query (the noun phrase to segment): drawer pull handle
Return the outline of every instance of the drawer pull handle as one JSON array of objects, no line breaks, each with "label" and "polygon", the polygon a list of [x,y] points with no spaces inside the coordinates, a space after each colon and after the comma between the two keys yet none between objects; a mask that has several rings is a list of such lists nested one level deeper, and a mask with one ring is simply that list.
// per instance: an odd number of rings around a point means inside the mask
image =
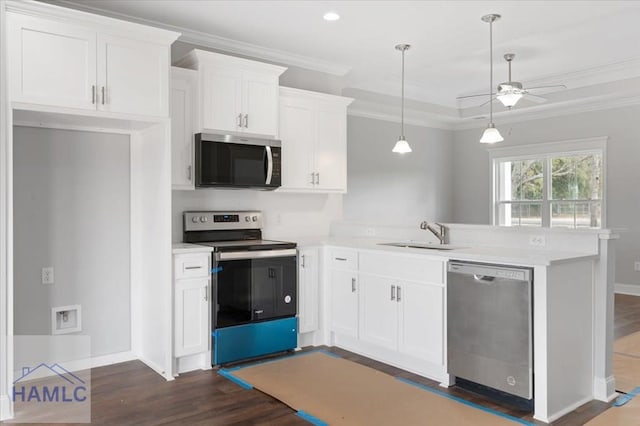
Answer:
[{"label": "drawer pull handle", "polygon": [[391,295],[390,300],[393,301],[396,299],[396,287],[397,286],[393,285],[391,287]]},{"label": "drawer pull handle", "polygon": [[354,278],[352,278],[352,293],[355,293],[356,291],[356,279]]},{"label": "drawer pull handle", "polygon": [[342,261],[347,261],[347,260],[346,258],[336,257],[335,260]]},{"label": "drawer pull handle", "polygon": [[185,269],[187,270],[200,269],[203,267],[201,266],[186,266]]},{"label": "drawer pull handle", "polygon": [[400,302],[401,300],[401,288],[399,285],[397,288],[397,302]]}]

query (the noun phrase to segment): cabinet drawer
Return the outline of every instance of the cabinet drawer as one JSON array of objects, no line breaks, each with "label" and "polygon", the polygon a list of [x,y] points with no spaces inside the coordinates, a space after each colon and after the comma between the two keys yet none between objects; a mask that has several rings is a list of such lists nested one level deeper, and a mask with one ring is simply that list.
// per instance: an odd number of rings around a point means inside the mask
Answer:
[{"label": "cabinet drawer", "polygon": [[360,271],[366,273],[391,277],[398,280],[425,282],[440,284],[444,284],[444,279],[445,261],[430,259],[426,258],[406,257],[389,254],[367,253],[360,254]]},{"label": "cabinet drawer", "polygon": [[209,261],[209,255],[201,255],[180,256],[176,256],[174,263],[175,273],[175,279],[190,278],[205,277],[210,274]]},{"label": "cabinet drawer", "polygon": [[330,267],[334,269],[357,270],[358,268],[358,255],[357,251],[345,249],[329,249],[330,257],[329,261]]}]

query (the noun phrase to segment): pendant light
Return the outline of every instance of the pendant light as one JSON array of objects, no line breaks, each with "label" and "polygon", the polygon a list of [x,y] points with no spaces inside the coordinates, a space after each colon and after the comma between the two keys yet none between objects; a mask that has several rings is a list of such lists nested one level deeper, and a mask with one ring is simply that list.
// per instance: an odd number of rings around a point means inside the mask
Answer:
[{"label": "pendant light", "polygon": [[392,152],[401,154],[406,153],[412,152],[412,150],[405,138],[404,133],[404,75],[405,73],[404,68],[404,64],[405,52],[410,48],[410,44],[399,44],[395,46],[395,49],[402,52],[402,76],[401,109],[401,135],[393,148]]},{"label": "pendant light", "polygon": [[490,27],[490,85],[489,94],[490,116],[489,123],[480,140],[480,143],[485,143],[490,144],[500,142],[504,140],[495,126],[492,119],[493,89],[493,62],[492,39],[492,26],[494,22],[500,18],[501,16],[497,14],[489,14],[482,17],[482,21],[489,23]]}]

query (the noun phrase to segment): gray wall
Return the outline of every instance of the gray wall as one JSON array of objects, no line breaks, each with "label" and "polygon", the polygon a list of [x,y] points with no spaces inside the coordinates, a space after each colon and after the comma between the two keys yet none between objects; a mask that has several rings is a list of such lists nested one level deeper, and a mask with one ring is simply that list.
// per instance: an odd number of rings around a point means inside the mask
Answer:
[{"label": "gray wall", "polygon": [[348,191],[344,200],[344,220],[392,225],[408,225],[414,223],[416,227],[422,220],[447,222],[452,220],[452,173],[453,135],[452,131],[405,125],[405,135],[413,150],[411,154],[400,155],[391,152],[400,132],[398,123],[348,116]]},{"label": "gray wall", "polygon": [[[640,185],[640,106],[627,107],[503,125],[496,123],[506,140],[500,146],[520,145],[601,136],[608,136],[606,190],[607,228],[625,228],[617,245],[616,282],[627,284],[640,284],[640,273],[633,271],[633,262],[640,259],[640,197],[636,192]],[[483,129],[474,129],[454,132],[453,177],[453,218],[456,223],[490,224],[490,172],[489,157],[486,146],[478,143]]]},{"label": "gray wall", "polygon": [[[96,356],[130,350],[130,165],[129,136],[33,128],[14,127],[14,274],[14,334],[51,334],[50,307],[78,304],[82,305],[82,334],[91,335],[92,356]],[[55,285],[41,285],[41,267],[54,266]]]}]

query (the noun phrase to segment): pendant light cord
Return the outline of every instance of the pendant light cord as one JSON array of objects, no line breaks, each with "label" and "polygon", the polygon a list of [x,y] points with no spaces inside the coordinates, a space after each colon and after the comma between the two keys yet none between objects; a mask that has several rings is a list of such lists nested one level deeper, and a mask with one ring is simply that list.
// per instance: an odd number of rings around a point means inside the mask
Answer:
[{"label": "pendant light cord", "polygon": [[492,36],[492,29],[493,21],[494,20],[490,21],[490,87],[489,94],[490,98],[489,102],[490,108],[490,125],[494,124],[493,123],[492,116],[493,93],[492,95],[493,85],[493,59]]},{"label": "pendant light cord", "polygon": [[405,63],[405,53],[406,49],[402,49],[402,74],[401,95],[401,137],[403,140],[405,139],[404,134],[404,85]]}]

